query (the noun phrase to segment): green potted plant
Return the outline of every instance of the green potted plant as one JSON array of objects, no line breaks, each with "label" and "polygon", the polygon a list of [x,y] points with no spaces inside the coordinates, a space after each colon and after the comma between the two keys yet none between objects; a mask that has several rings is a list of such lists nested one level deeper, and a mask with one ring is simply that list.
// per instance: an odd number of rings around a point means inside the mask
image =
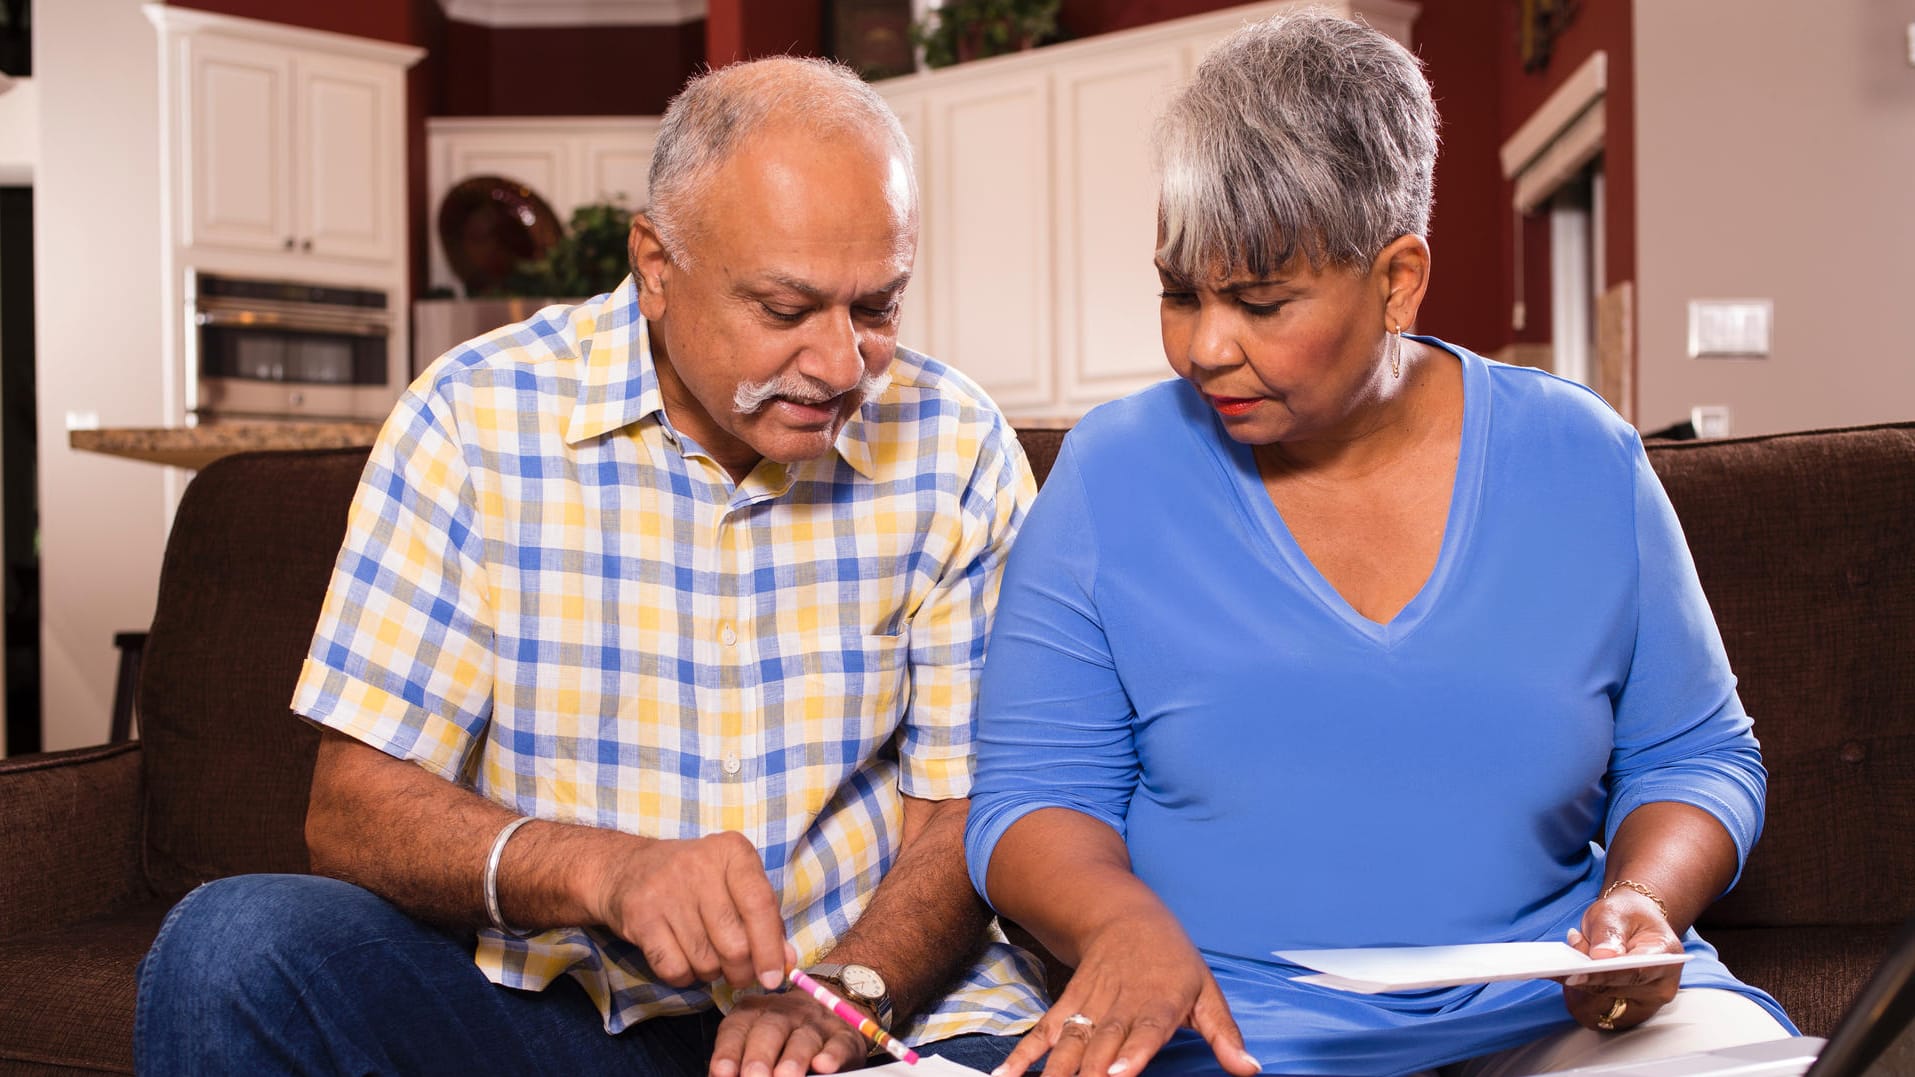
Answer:
[{"label": "green potted plant", "polygon": [[563,236],[539,258],[519,262],[504,283],[502,290],[507,295],[581,298],[616,289],[628,272],[627,238],[633,211],[612,202],[582,204],[575,209]]},{"label": "green potted plant", "polygon": [[1058,30],[1057,18],[1061,0],[947,0],[912,27],[912,42],[923,49],[926,65],[935,68],[984,57],[1024,50],[1056,38]]}]

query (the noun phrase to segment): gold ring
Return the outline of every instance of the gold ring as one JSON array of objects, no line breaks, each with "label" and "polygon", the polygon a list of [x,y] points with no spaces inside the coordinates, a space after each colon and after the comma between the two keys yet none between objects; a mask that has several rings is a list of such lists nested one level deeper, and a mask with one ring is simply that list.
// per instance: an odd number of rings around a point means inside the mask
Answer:
[{"label": "gold ring", "polygon": [[1613,1031],[1615,1027],[1615,1022],[1623,1016],[1628,1006],[1628,999],[1619,997],[1614,1000],[1605,1013],[1596,1020],[1596,1027],[1605,1031]]}]

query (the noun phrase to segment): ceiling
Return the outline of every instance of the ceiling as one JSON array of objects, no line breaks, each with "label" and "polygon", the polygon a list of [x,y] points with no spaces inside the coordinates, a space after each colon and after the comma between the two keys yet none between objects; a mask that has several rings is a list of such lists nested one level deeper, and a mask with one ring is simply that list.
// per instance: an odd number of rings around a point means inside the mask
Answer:
[{"label": "ceiling", "polygon": [[439,0],[448,17],[458,21],[496,27],[645,25],[672,26],[703,19],[706,14],[706,0]]}]

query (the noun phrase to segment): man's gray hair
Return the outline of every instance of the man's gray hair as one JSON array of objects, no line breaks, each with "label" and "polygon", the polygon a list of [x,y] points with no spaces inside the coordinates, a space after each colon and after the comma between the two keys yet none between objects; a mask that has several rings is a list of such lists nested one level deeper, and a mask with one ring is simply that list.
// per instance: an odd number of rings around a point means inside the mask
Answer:
[{"label": "man's gray hair", "polygon": [[1301,253],[1319,270],[1326,264],[1366,268],[1381,250],[1400,235],[1426,233],[1432,201],[1438,118],[1420,61],[1394,40],[1366,26],[1324,13],[1305,11],[1247,25],[1208,52],[1190,84],[1180,91],[1157,126],[1157,156],[1161,175],[1159,260],[1191,281],[1204,279],[1220,270],[1269,277]]},{"label": "man's gray hair", "polygon": [[809,57],[775,56],[726,66],[697,76],[670,102],[659,128],[649,172],[650,204],[646,211],[669,257],[686,265],[686,238],[691,227],[699,188],[751,136],[771,123],[799,125],[800,129],[822,135],[851,131],[887,140],[905,162],[914,206],[918,200],[911,146],[899,120],[880,95],[847,66],[835,61]]}]

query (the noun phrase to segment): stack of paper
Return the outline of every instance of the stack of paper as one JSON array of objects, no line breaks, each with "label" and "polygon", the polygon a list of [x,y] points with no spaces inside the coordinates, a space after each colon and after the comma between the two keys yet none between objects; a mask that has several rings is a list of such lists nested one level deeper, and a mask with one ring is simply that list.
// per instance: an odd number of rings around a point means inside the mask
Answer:
[{"label": "stack of paper", "polygon": [[1364,994],[1410,991],[1507,980],[1550,978],[1607,971],[1677,964],[1689,960],[1689,955],[1677,953],[1632,954],[1594,960],[1564,942],[1517,942],[1436,946],[1384,947],[1278,951],[1274,955],[1285,961],[1317,970],[1319,974],[1296,977],[1298,981]]}]

